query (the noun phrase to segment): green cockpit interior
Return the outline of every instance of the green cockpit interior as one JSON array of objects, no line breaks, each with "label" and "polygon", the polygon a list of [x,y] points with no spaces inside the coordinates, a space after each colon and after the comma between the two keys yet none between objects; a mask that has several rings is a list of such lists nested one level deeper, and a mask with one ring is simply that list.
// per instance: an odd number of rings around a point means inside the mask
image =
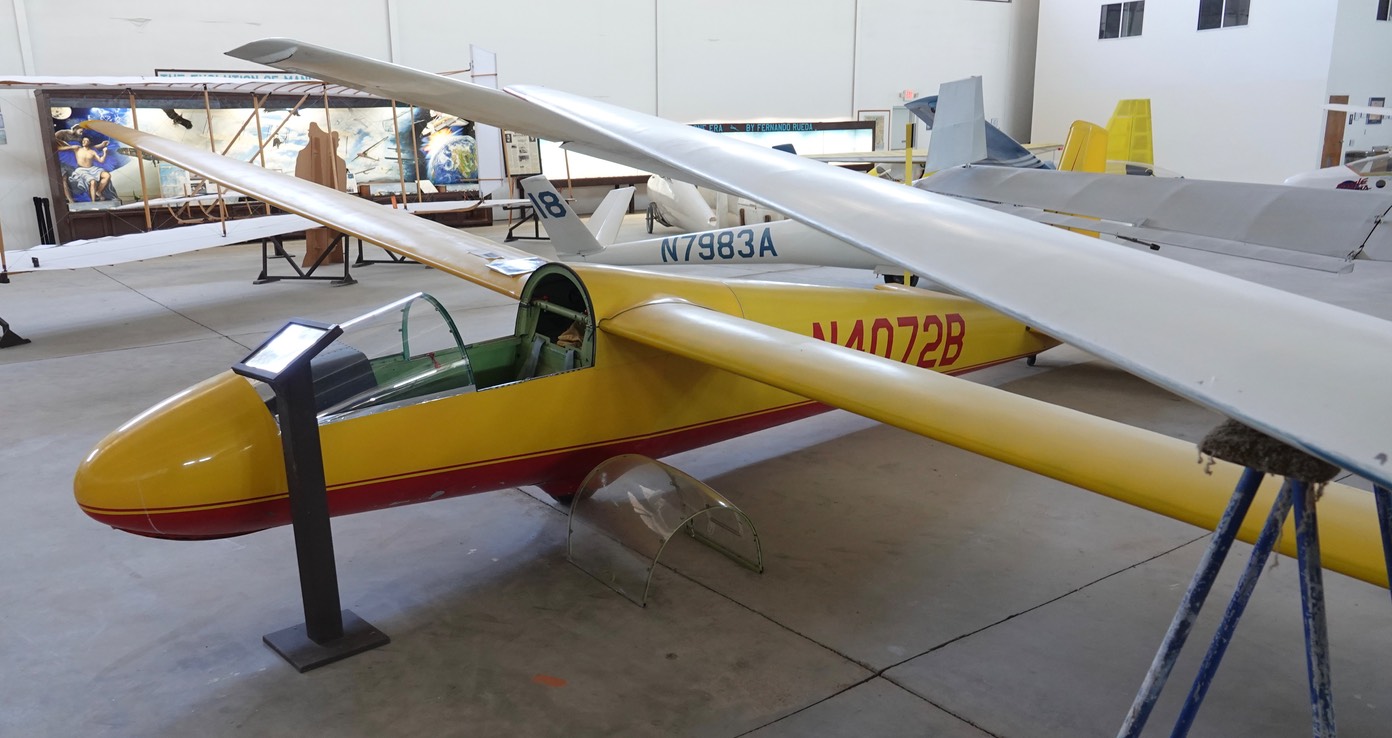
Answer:
[{"label": "green cockpit interior", "polygon": [[[465,345],[453,318],[436,298],[420,292],[343,324],[344,335],[312,361],[317,411],[325,421],[469,391],[479,391],[591,366],[594,359],[594,325],[589,298],[577,276],[562,264],[548,264],[535,271],[524,288],[513,335]],[[373,341],[365,336],[374,332],[388,339]],[[358,347],[375,342],[376,350]]]}]

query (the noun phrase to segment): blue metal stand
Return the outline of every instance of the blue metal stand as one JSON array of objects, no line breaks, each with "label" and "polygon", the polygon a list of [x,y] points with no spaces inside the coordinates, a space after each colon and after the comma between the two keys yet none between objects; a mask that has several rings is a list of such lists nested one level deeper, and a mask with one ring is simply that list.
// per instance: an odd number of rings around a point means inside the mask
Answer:
[{"label": "blue metal stand", "polygon": [[[1306,482],[1287,480],[1280,490],[1188,694],[1171,735],[1176,738],[1187,735],[1265,565],[1275,545],[1286,518],[1294,507],[1313,733],[1316,738],[1332,738],[1336,731],[1333,705],[1316,507],[1316,488]],[[1118,734],[1119,738],[1139,737],[1241,524],[1264,474],[1248,467],[1238,485]],[[1392,493],[1377,487],[1379,517],[1382,528],[1385,555],[1392,573]]]},{"label": "blue metal stand", "polygon": [[1374,485],[1374,494],[1384,550],[1384,555],[1389,578],[1392,578],[1392,492],[1380,485]]},{"label": "blue metal stand", "polygon": [[1296,521],[1298,560],[1300,572],[1303,620],[1312,715],[1313,735],[1317,738],[1329,738],[1336,734],[1331,678],[1328,650],[1328,638],[1316,509],[1316,490],[1308,485],[1295,483],[1294,510]]},{"label": "blue metal stand", "polygon": [[1234,633],[1238,621],[1241,617],[1278,538],[1292,503],[1292,484],[1286,481],[1279,492],[1238,583],[1179,715],[1172,736],[1187,735]]},{"label": "blue metal stand", "polygon": [[1261,472],[1246,469],[1218,525],[1179,607],[1118,735],[1127,738],[1139,736],[1162,690],[1235,538],[1264,476]]}]

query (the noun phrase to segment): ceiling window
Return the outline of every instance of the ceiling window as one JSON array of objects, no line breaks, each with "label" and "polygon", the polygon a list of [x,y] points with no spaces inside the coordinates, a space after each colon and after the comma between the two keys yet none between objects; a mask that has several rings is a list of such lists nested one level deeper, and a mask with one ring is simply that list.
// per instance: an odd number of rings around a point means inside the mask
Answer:
[{"label": "ceiling window", "polygon": [[1141,36],[1144,13],[1144,0],[1130,2],[1121,2],[1102,5],[1099,26],[1099,39],[1104,39]]},{"label": "ceiling window", "polygon": [[1377,20],[1382,21],[1388,21],[1389,19],[1390,11],[1392,11],[1392,0],[1379,0],[1377,10]]},{"label": "ceiling window", "polygon": [[[1237,26],[1247,26],[1250,0],[1200,0],[1198,22],[1198,30]],[[1388,0],[1379,0],[1384,3]]]}]

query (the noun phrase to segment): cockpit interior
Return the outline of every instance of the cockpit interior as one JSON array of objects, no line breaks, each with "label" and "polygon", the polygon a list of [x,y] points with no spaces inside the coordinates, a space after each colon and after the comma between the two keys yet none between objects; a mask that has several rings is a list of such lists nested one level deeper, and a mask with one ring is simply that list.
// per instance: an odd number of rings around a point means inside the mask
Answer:
[{"label": "cockpit interior", "polygon": [[466,392],[480,391],[593,366],[595,329],[589,297],[575,273],[560,264],[548,264],[532,275],[521,296],[514,334],[466,345],[452,317],[438,299],[426,293],[416,293],[343,323],[344,334],[311,362],[316,408],[323,423]]}]

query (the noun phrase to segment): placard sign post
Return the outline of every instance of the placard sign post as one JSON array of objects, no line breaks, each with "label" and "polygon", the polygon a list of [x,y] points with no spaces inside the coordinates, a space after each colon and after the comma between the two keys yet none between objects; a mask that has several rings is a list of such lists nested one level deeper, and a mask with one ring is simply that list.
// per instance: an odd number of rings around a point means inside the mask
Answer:
[{"label": "placard sign post", "polygon": [[275,333],[242,361],[232,366],[234,373],[266,382],[275,392],[281,435],[305,618],[305,623],[265,635],[263,641],[302,673],[390,642],[387,636],[348,610],[341,610],[310,361],[342,333],[340,326],[295,318]]}]

